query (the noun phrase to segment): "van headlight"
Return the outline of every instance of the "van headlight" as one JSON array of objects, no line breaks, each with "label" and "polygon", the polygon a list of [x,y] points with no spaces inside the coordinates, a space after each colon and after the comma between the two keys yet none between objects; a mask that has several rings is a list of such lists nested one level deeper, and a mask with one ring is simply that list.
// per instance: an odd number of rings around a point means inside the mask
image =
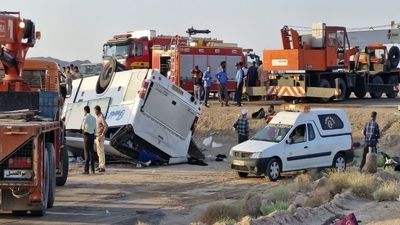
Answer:
[{"label": "van headlight", "polygon": [[230,156],[234,156],[234,151],[232,150],[230,150],[229,154]]},{"label": "van headlight", "polygon": [[262,157],[262,152],[256,152],[258,153],[254,153],[249,157],[252,159],[257,159]]}]

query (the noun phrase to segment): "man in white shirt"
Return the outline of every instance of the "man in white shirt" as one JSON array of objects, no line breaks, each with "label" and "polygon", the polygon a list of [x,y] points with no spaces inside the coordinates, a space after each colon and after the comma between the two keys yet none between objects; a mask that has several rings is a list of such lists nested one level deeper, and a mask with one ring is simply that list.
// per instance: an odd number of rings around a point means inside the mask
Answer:
[{"label": "man in white shirt", "polygon": [[84,149],[85,163],[84,170],[83,174],[89,174],[89,161],[91,165],[91,170],[93,174],[95,173],[94,156],[94,142],[96,130],[96,120],[94,116],[90,114],[90,110],[89,106],[85,106],[84,109],[84,113],[85,113],[82,125],[82,131],[84,139]]},{"label": "man in white shirt", "polygon": [[96,145],[96,149],[99,161],[99,165],[97,169],[96,170],[100,172],[105,172],[105,162],[104,143],[105,135],[107,131],[108,127],[103,114],[101,110],[100,106],[96,105],[94,109],[95,109],[96,119],[96,142],[95,140]]}]

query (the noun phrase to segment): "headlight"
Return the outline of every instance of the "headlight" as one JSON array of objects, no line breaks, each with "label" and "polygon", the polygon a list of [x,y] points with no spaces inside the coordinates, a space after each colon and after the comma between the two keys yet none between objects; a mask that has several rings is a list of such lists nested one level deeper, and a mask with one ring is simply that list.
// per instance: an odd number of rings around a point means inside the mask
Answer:
[{"label": "headlight", "polygon": [[261,158],[262,156],[262,152],[256,152],[258,153],[253,153],[250,157],[250,158],[255,159]]}]

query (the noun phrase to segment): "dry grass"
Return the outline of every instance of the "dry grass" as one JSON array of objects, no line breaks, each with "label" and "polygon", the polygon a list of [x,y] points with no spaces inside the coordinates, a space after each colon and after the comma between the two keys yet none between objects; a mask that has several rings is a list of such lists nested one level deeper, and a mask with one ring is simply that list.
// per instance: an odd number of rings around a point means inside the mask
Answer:
[{"label": "dry grass", "polygon": [[377,189],[379,185],[374,176],[368,174],[350,173],[349,180],[351,185],[351,189],[352,193],[359,197],[368,198],[372,198],[372,193]]},{"label": "dry grass", "polygon": [[337,173],[339,172],[329,173],[329,180],[332,184],[333,186],[332,190],[333,194],[341,193],[344,190],[350,188],[351,184],[349,180],[349,178],[350,172],[344,172]]},{"label": "dry grass", "polygon": [[400,194],[400,190],[399,187],[400,183],[396,181],[388,181],[390,182],[386,182],[379,187],[374,193],[373,191],[373,196],[374,200],[379,201],[377,202],[384,201],[396,201]]},{"label": "dry grass", "polygon": [[208,207],[207,208],[202,214],[199,219],[202,222],[206,224],[210,224],[210,225],[220,221],[235,220],[239,219],[240,215],[240,213],[237,207],[233,205],[230,205],[217,203]]}]

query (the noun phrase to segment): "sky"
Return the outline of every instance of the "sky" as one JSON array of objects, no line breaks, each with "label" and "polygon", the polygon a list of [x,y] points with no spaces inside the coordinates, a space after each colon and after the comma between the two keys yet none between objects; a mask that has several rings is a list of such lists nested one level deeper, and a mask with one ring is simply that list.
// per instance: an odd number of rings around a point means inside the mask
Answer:
[{"label": "sky", "polygon": [[222,0],[203,0],[199,1],[185,0],[45,0],[2,0],[1,11],[20,11],[23,18],[30,19],[36,24],[36,30],[41,31],[42,37],[38,42],[35,47],[29,50],[28,56],[48,56],[68,61],[88,59],[93,62],[101,62],[102,48],[103,44],[114,35],[136,30],[144,30],[155,29],[157,34],[172,35],[178,34],[184,35],[187,28],[192,27],[199,29],[210,29],[212,33],[207,36],[217,38],[229,43],[235,43],[244,48],[253,48],[257,54],[262,55],[262,49],[281,49],[280,29],[285,25],[311,27],[312,22],[324,22],[328,25],[345,26],[349,28],[374,26],[388,24],[393,20],[400,20],[396,0],[381,0],[378,4],[367,1],[345,0],[328,1],[322,0]]}]

